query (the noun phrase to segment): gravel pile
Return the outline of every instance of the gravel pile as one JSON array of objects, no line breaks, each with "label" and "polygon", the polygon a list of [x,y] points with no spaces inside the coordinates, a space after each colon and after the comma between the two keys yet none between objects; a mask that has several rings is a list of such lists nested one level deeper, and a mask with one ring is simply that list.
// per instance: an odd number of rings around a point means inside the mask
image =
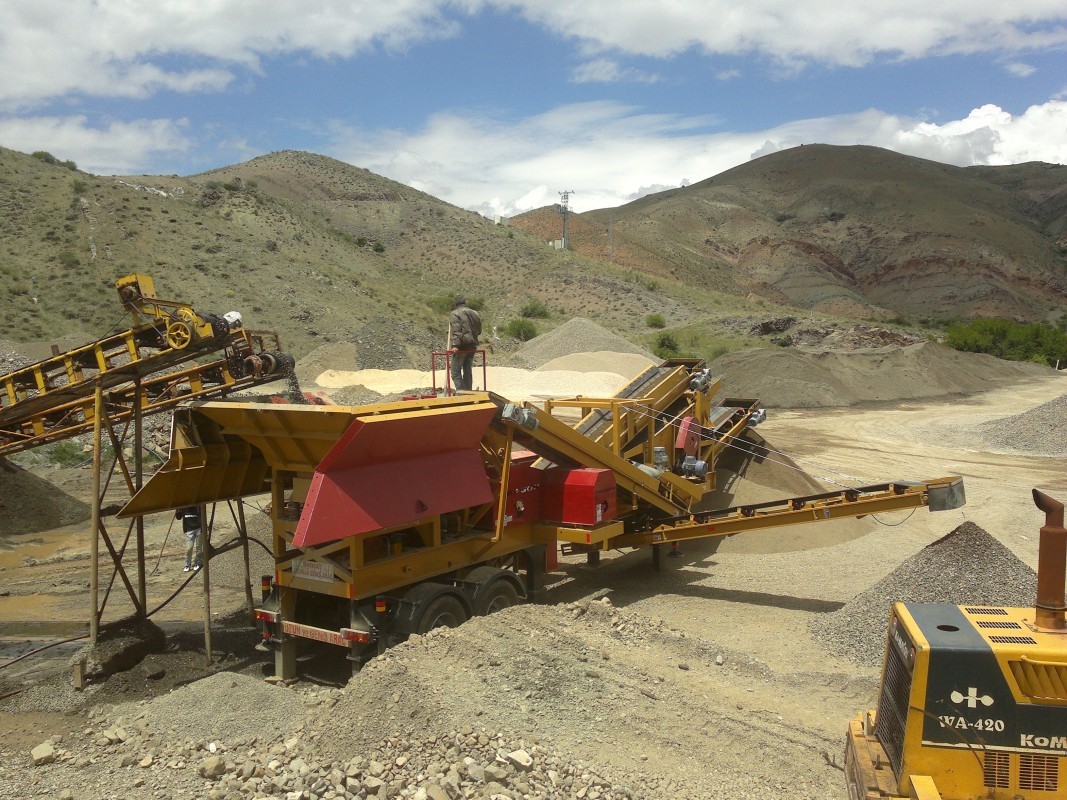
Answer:
[{"label": "gravel pile", "polygon": [[914,555],[882,580],[853,599],[837,611],[814,619],[809,625],[813,636],[826,642],[832,653],[864,666],[880,666],[883,658],[887,625],[892,603],[898,601],[1024,607],[1034,604],[1037,583],[1035,572],[979,526],[966,521],[951,532]]},{"label": "gravel pile", "polygon": [[14,344],[4,341],[0,341],[0,374],[14,371],[30,365],[34,361],[21,355],[16,349]]},{"label": "gravel pile", "polygon": [[1011,452],[1058,457],[1067,456],[1067,442],[1061,434],[1067,427],[1067,394],[1017,415],[987,422],[974,427],[973,432],[985,447]]},{"label": "gravel pile", "polygon": [[357,346],[359,366],[364,369],[404,369],[411,368],[424,369],[429,366],[430,354],[444,346],[446,337],[443,330],[437,337],[430,331],[412,323],[386,318],[380,318],[368,322],[351,336],[349,341]]},{"label": "gravel pile", "polygon": [[723,391],[727,396],[759,398],[764,407],[795,408],[843,407],[861,404],[919,400],[972,394],[1029,380],[1054,376],[1056,371],[1034,364],[1006,361],[984,354],[959,352],[931,342],[907,346],[845,351],[788,347],[747,349],[724,354],[711,364],[712,371],[722,378]]},{"label": "gravel pile", "polygon": [[145,733],[176,742],[208,740],[235,743],[255,737],[265,740],[285,736],[302,719],[304,708],[300,695],[288,689],[271,685],[259,679],[232,672],[219,672],[149,701],[139,708],[139,713],[129,717],[132,724]]},{"label": "gravel pile", "polygon": [[587,319],[574,318],[547,333],[530,340],[508,360],[509,365],[531,369],[536,369],[557,358],[577,353],[589,353],[603,351],[622,353],[635,353],[658,362],[655,355],[624,338]]}]

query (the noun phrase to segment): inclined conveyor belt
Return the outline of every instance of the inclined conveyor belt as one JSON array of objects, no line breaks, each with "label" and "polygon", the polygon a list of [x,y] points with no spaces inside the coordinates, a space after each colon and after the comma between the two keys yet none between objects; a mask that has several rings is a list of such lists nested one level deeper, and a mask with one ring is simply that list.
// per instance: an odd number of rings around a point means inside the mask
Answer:
[{"label": "inclined conveyor belt", "polygon": [[[676,369],[677,365],[661,365],[649,367],[637,376],[628,384],[617,392],[615,398],[626,399],[645,396],[667,376]],[[610,409],[597,409],[582,419],[577,428],[578,432],[594,439],[610,428],[612,421],[612,413]]]}]

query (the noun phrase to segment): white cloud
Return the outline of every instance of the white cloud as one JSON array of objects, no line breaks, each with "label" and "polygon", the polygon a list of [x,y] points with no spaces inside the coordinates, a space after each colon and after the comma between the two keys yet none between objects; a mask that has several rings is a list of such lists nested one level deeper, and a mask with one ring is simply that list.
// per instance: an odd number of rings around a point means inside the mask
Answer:
[{"label": "white cloud", "polygon": [[0,118],[0,141],[6,147],[28,153],[44,149],[62,160],[74,160],[80,169],[100,175],[129,174],[141,171],[144,164],[159,154],[173,154],[186,151],[190,144],[182,130],[186,122],[165,119],[143,120],[127,123],[114,122],[102,128],[92,127],[84,116],[61,117]]},{"label": "white cloud", "polygon": [[721,70],[715,73],[716,80],[725,81],[731,80],[741,76],[741,71],[737,69],[728,69],[724,70]]},{"label": "white cloud", "polygon": [[1037,71],[1035,67],[1026,63],[1016,62],[1005,65],[1005,70],[1010,74],[1016,77],[1023,78],[1029,77]]},{"label": "white cloud", "polygon": [[[54,98],[77,94],[134,98],[160,91],[219,91],[234,82],[238,70],[256,75],[266,57],[288,54],[323,59],[347,58],[376,47],[400,50],[422,41],[457,35],[467,17],[487,10],[518,14],[564,38],[577,40],[589,57],[610,53],[669,57],[688,50],[712,54],[756,54],[789,66],[811,61],[858,66],[877,58],[917,58],[934,55],[982,52],[1010,53],[1061,46],[1067,43],[1067,9],[1062,0],[1013,0],[1009,3],[976,3],[971,0],[895,0],[853,0],[845,5],[838,0],[704,0],[698,3],[681,0],[587,0],[581,3],[561,3],[556,0],[329,0],[154,0],[149,4],[103,0],[4,0],[4,23],[0,38],[0,73],[10,79],[0,82],[0,109],[28,108]],[[613,80],[651,80],[654,76],[617,67]],[[597,61],[580,70],[595,74]]]},{"label": "white cloud", "polygon": [[746,0],[706,0],[698,3],[675,0],[653,3],[642,0],[587,0],[581,3],[560,3],[555,0],[511,0],[505,4],[519,8],[526,17],[564,36],[576,36],[601,49],[664,57],[692,48],[708,53],[731,54],[758,53],[783,62],[813,61],[860,66],[879,56],[914,58],[951,53],[995,52],[1048,47],[1067,42],[1067,9],[1061,0],[1014,0],[1010,3],[976,3],[971,0],[943,0],[937,4],[922,0],[852,0],[848,4],[835,0]]},{"label": "white cloud", "polygon": [[741,133],[711,132],[708,118],[644,114],[631,107],[607,102],[566,105],[547,113],[511,123],[455,114],[435,115],[419,132],[372,132],[335,128],[330,154],[420,189],[455,204],[490,216],[509,215],[556,202],[559,190],[574,190],[572,206],[577,212],[617,205],[651,192],[710,177],[761,155],[806,143],[866,144],[955,165],[1003,164],[1034,160],[1067,164],[1067,142],[1061,135],[1067,128],[1067,101],[1053,100],[1014,116],[993,105],[981,106],[962,119],[937,125],[876,110],[847,115],[800,120],[763,131]]},{"label": "white cloud", "polygon": [[[274,0],[155,0],[150,5],[112,0],[4,0],[4,25],[0,37],[0,74],[19,78],[0,82],[0,108],[29,107],[40,101],[74,93],[99,96],[142,97],[161,89],[180,91],[219,91],[233,80],[236,67],[258,72],[263,56],[306,53],[318,58],[346,58],[375,45],[398,49],[420,40],[454,35],[459,27],[439,12],[446,0],[319,0],[303,3]],[[198,66],[177,65],[187,61]]]},{"label": "white cloud", "polygon": [[656,83],[660,79],[656,75],[633,68],[627,68],[620,65],[617,61],[610,59],[597,59],[585,63],[576,68],[573,72],[572,80],[576,83],[602,83],[625,82]]}]

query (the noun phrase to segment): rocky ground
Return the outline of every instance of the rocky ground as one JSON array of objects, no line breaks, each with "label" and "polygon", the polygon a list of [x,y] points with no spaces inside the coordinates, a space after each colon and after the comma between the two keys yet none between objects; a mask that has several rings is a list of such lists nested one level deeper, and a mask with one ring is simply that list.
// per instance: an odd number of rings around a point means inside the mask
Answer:
[{"label": "rocky ground", "polygon": [[[4,532],[0,563],[0,632],[7,631],[0,661],[0,797],[154,800],[189,798],[383,798],[515,800],[842,797],[841,740],[849,718],[876,700],[879,654],[890,603],[898,599],[1030,603],[1040,515],[1029,504],[1028,487],[1037,485],[1064,499],[1063,460],[1044,455],[1042,437],[1008,437],[1020,450],[1007,456],[991,445],[991,431],[1053,417],[1065,391],[1057,375],[972,359],[958,363],[922,344],[899,357],[889,350],[839,362],[830,391],[817,367],[831,356],[792,354],[806,369],[768,370],[773,361],[726,363],[719,374],[744,389],[746,380],[775,396],[870,398],[873,374],[884,390],[926,379],[943,399],[897,406],[776,412],[761,428],[761,456],[732,459],[719,476],[724,498],[739,503],[814,492],[837,483],[964,474],[970,503],[958,512],[898,514],[688,544],[656,574],[646,552],[610,553],[596,570],[565,556],[541,604],[523,606],[411,639],[368,663],[354,678],[336,652],[309,650],[297,682],[273,682],[271,655],[254,650],[256,634],[247,623],[240,550],[211,561],[213,658],[205,657],[198,577],[155,617],[167,642],[131,669],[73,690],[66,665],[78,642],[7,665],[57,635],[32,636],[20,619],[77,619],[85,600],[84,522],[32,535]],[[612,345],[583,321],[567,336],[542,340],[531,365],[576,365],[584,355],[568,349],[577,338],[606,352]],[[162,565],[149,582],[151,596],[161,601],[181,583],[180,549],[162,548],[168,521],[155,520],[146,534]],[[309,369],[357,369],[357,345],[318,354]],[[76,500],[78,474],[60,471],[46,474]],[[251,535],[266,540],[266,516],[249,507]],[[269,568],[269,556],[253,546],[252,580]],[[998,382],[1011,390],[971,395]],[[223,513],[215,542],[229,538]],[[786,348],[769,348],[758,357],[769,360]],[[965,433],[974,449],[954,449]]]}]

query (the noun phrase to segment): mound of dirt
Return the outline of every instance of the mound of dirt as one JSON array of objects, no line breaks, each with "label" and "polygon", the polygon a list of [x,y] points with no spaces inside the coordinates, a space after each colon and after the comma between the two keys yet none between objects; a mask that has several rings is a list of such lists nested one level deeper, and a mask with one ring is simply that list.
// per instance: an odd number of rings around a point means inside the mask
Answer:
[{"label": "mound of dirt", "polygon": [[638,375],[656,362],[641,354],[626,352],[596,351],[597,352],[575,353],[555,358],[537,368],[537,372],[553,371],[590,372],[609,372],[631,377]]},{"label": "mound of dirt", "polygon": [[88,504],[80,501],[63,492],[54,484],[0,458],[0,537],[9,537],[49,530],[89,519],[91,512]]},{"label": "mound of dirt", "polygon": [[297,362],[294,371],[301,385],[305,386],[316,384],[319,375],[328,370],[355,370],[361,367],[357,345],[351,342],[335,342],[325,344],[313,350]]},{"label": "mound of dirt", "polygon": [[1004,451],[1056,457],[1067,457],[1067,443],[1061,435],[1067,426],[1067,394],[1020,414],[980,424],[974,427],[973,432],[984,447]]},{"label": "mound of dirt", "polygon": [[551,331],[530,340],[509,359],[509,365],[537,369],[560,357],[578,353],[610,352],[617,353],[634,353],[645,357],[650,361],[659,361],[655,355],[593,322],[583,318],[574,318]]},{"label": "mound of dirt", "polygon": [[402,369],[424,369],[429,365],[432,351],[443,347],[443,336],[439,342],[431,332],[412,323],[382,318],[369,322],[356,331],[347,341],[327,343],[313,350],[297,362],[295,372],[301,385],[315,384],[320,374],[329,370],[351,371],[363,369],[397,370]]},{"label": "mound of dirt", "polygon": [[970,394],[1054,373],[1048,368],[1021,362],[1009,362],[987,355],[961,352],[930,342],[904,347],[893,347],[845,352],[788,348],[749,349],[726,354],[715,360],[710,367],[723,380],[723,391],[727,396],[759,398],[764,406],[790,408],[841,407],[870,403],[925,399]]},{"label": "mound of dirt", "polygon": [[[776,752],[770,741],[780,735],[777,730],[752,733],[753,724],[741,722],[740,701],[748,702],[755,683],[767,677],[761,665],[731,661],[722,669],[715,658],[723,652],[649,619],[599,600],[555,606],[520,606],[411,639],[370,662],[346,687],[336,705],[310,714],[303,736],[319,742],[316,756],[324,761],[349,759],[352,754],[390,750],[413,741],[441,743],[458,751],[456,756],[435,755],[436,748],[413,748],[402,755],[414,771],[424,771],[428,761],[460,761],[456,737],[496,747],[502,767],[510,762],[502,743],[524,742],[536,761],[564,754],[568,761],[595,765],[605,784],[594,792],[576,779],[570,791],[524,792],[503,796],[631,798],[704,797],[710,785],[721,798],[777,797],[773,772],[787,769],[797,796],[820,796],[836,777],[815,758],[802,763]],[[510,772],[506,782],[516,790],[523,774]],[[761,765],[753,765],[752,752],[760,752]]]},{"label": "mound of dirt", "polygon": [[883,660],[887,622],[892,603],[898,601],[929,603],[976,604],[996,606],[1021,607],[1031,606],[1036,596],[1037,580],[1033,570],[982,528],[967,521],[913,556],[876,584],[858,595],[837,611],[813,620],[809,626],[813,636],[826,642],[831,652],[861,665],[879,666]]},{"label": "mound of dirt", "polygon": [[303,702],[298,694],[286,688],[276,687],[251,677],[232,672],[219,672],[151,700],[140,708],[140,714],[132,720],[138,728],[176,743],[206,740],[245,741],[254,736],[266,740],[282,737],[300,721],[304,712]]},{"label": "mound of dirt", "polygon": [[432,352],[444,346],[444,335],[435,336],[430,330],[411,323],[388,318],[380,318],[368,322],[351,336],[349,341],[356,345],[360,367],[366,369],[425,369],[429,364]]}]

